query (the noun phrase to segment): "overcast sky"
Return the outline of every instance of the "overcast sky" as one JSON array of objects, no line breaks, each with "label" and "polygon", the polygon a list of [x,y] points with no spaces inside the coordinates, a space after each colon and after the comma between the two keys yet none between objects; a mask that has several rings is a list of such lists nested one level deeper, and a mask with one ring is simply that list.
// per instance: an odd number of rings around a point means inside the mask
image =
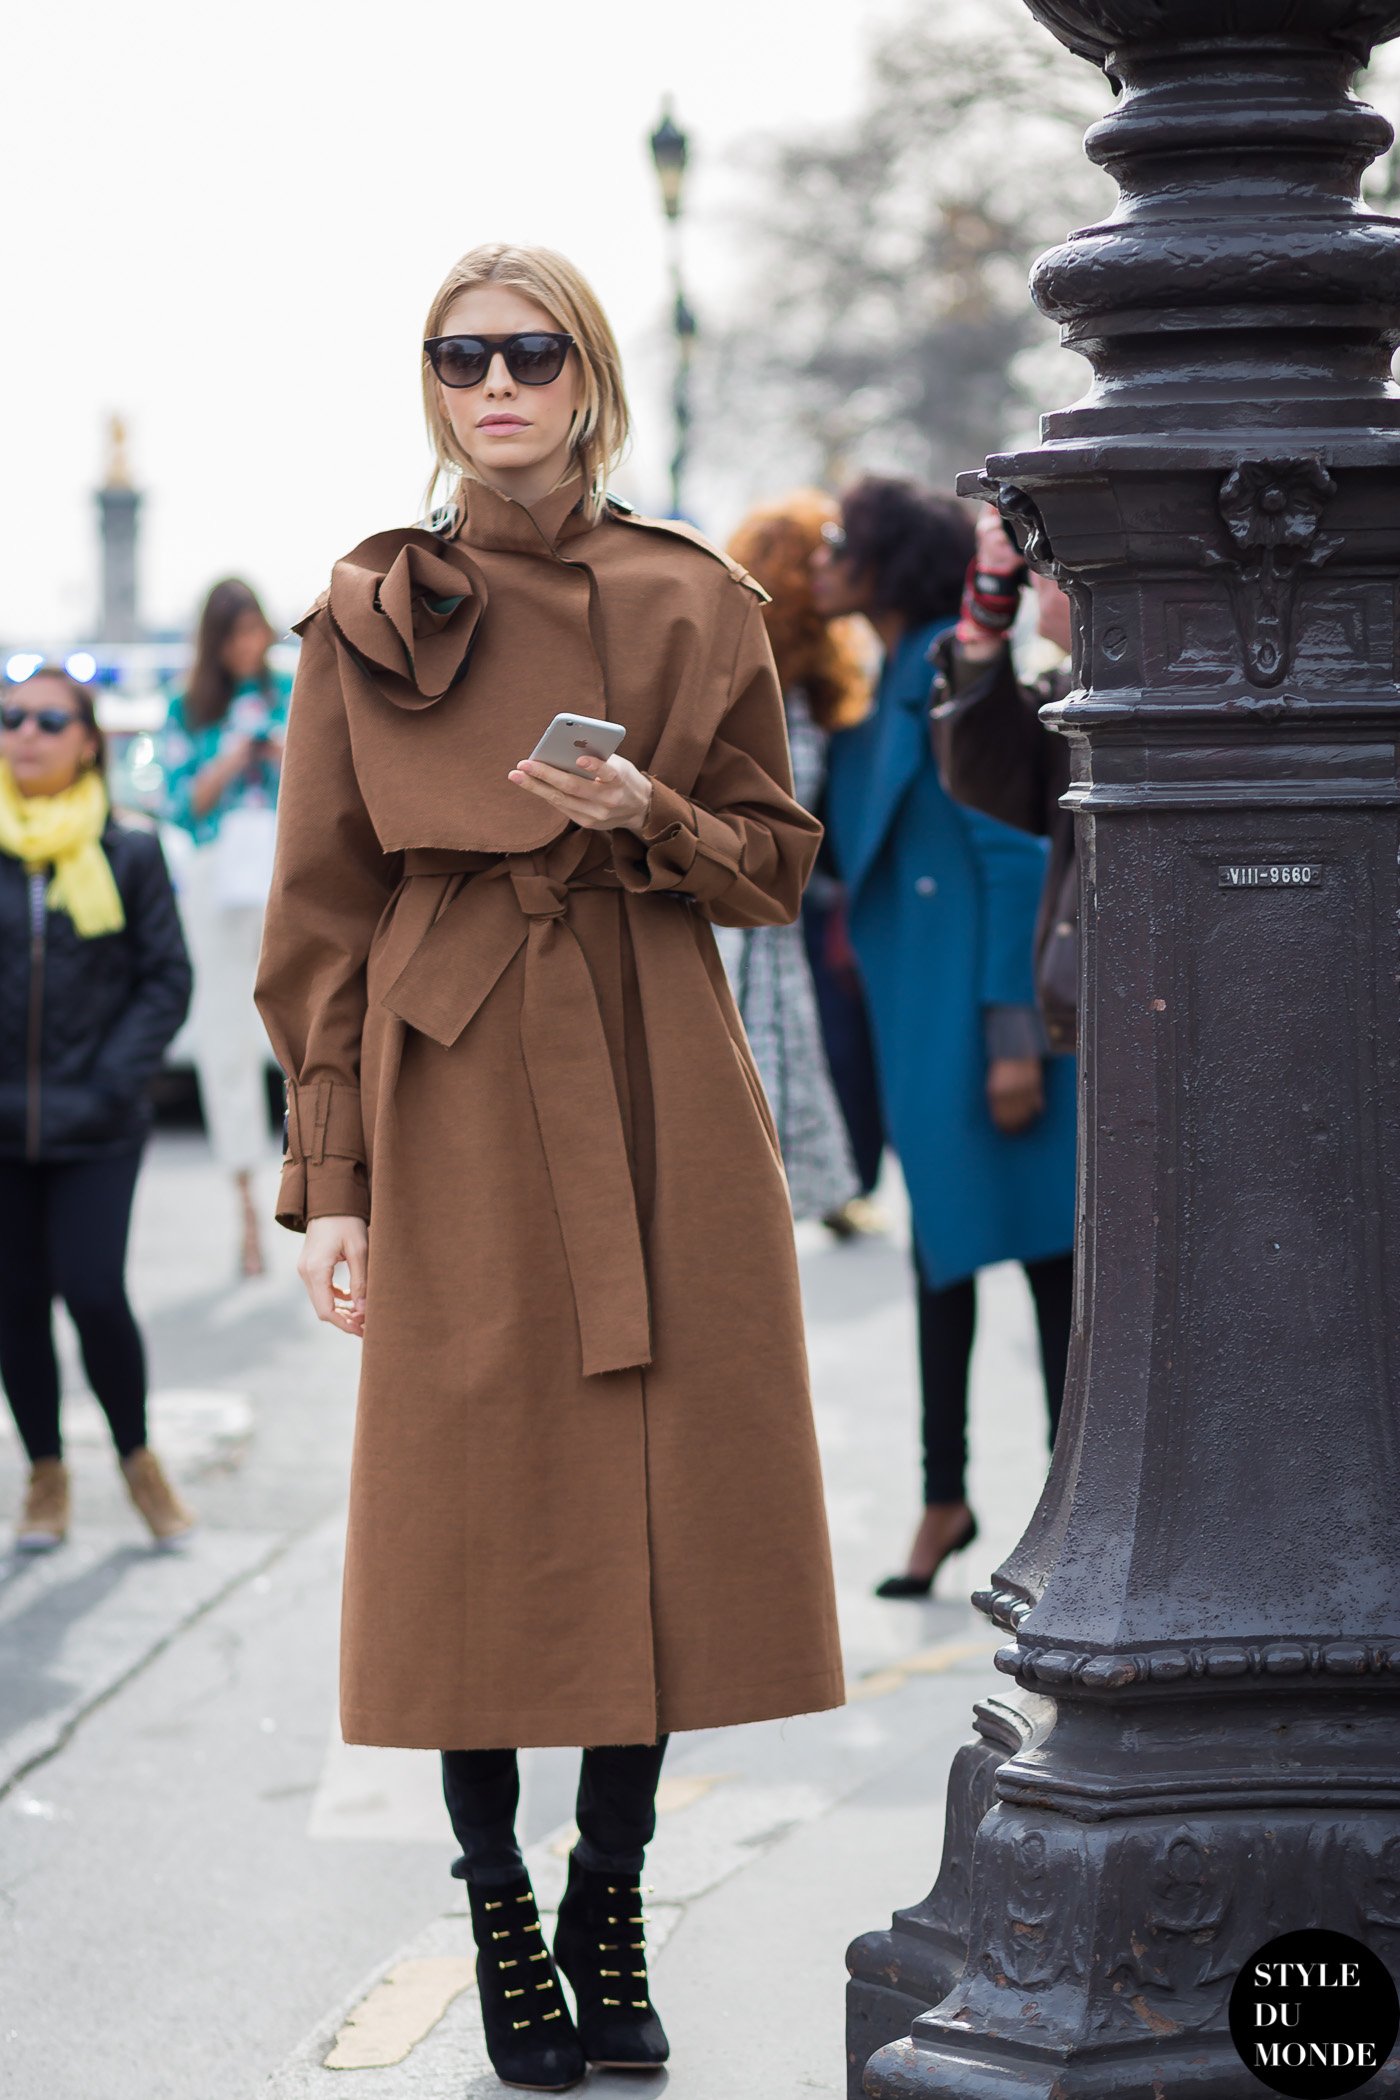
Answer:
[{"label": "overcast sky", "polygon": [[0,40],[7,86],[5,116],[3,512],[0,516],[0,641],[58,640],[90,627],[98,588],[92,501],[111,410],[129,418],[134,476],[148,496],[143,523],[143,612],[157,626],[185,620],[213,576],[240,571],[264,591],[275,620],[294,618],[323,585],[331,561],[367,532],[416,516],[427,463],[418,396],[418,340],[428,301],[454,257],[483,238],[543,242],[567,251],[594,281],[621,337],[640,427],[634,460],[618,484],[644,508],[664,508],[669,428],[660,335],[668,316],[662,223],[646,141],[668,90],[693,144],[686,248],[700,316],[725,296],[735,145],[756,133],[837,121],[858,98],[861,54],[882,8],[843,0],[513,0],[511,5],[412,0],[243,0],[238,7],[83,0],[64,8],[12,7]]}]

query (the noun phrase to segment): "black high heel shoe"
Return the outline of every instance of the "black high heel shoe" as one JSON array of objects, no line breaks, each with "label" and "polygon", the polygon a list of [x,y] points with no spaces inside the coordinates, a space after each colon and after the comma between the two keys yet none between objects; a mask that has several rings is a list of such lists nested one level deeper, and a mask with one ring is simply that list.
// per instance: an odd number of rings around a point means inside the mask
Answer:
[{"label": "black high heel shoe", "polygon": [[554,1946],[557,1961],[574,1992],[582,2051],[591,2068],[641,2070],[661,2067],[669,2057],[669,2042],[649,1997],[640,1883],[635,1876],[586,1869],[570,1856],[567,1888],[560,1905]]},{"label": "black high heel shoe", "polygon": [[970,1513],[963,1529],[946,1548],[928,1577],[919,1577],[904,1573],[888,1577],[877,1586],[874,1593],[877,1597],[889,1599],[906,1599],[927,1598],[931,1593],[936,1574],[946,1559],[970,1546],[978,1537],[978,1525],[975,1515]]},{"label": "black high heel shoe", "polygon": [[504,2083],[536,2091],[562,2091],[583,2080],[587,2066],[577,2031],[569,2014],[552,1957],[544,1942],[535,1898],[528,1875],[498,1886],[467,1884],[476,1949],[478,1988],[488,2053],[497,2077]]}]

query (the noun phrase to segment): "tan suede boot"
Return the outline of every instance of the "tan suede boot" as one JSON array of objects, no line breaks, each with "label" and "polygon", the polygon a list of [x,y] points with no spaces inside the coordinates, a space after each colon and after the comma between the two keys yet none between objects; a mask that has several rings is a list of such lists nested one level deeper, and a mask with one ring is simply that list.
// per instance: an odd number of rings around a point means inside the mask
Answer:
[{"label": "tan suede boot", "polygon": [[194,1526],[195,1517],[173,1487],[158,1460],[148,1447],[140,1447],[120,1462],[131,1499],[146,1522],[158,1548],[169,1549],[179,1544]]},{"label": "tan suede boot", "polygon": [[70,1513],[69,1474],[62,1459],[52,1458],[37,1461],[32,1468],[15,1537],[16,1549],[21,1552],[36,1553],[52,1550],[63,1542],[67,1535]]}]

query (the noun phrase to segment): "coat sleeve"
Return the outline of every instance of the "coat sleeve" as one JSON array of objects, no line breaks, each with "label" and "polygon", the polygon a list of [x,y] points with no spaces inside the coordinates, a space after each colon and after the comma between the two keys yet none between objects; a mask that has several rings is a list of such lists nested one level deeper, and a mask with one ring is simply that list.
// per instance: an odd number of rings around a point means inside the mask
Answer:
[{"label": "coat sleeve", "polygon": [[359,1089],[360,1053],[366,1010],[366,964],[373,933],[397,882],[397,863],[383,853],[363,802],[355,775],[334,649],[322,615],[311,620],[305,631],[288,722],[278,810],[278,845],[256,989],[257,1003],[287,1082],[287,1141],[277,1220],[297,1231],[318,1215],[370,1215]]},{"label": "coat sleeve", "polygon": [[949,791],[956,800],[1022,830],[1040,834],[1053,829],[1058,797],[1068,785],[1069,751],[1067,740],[1046,729],[1039,720],[1039,708],[1055,694],[1052,680],[1023,685],[1017,677],[1009,644],[985,665],[969,664],[960,658],[951,634],[940,638],[935,657],[938,674],[932,718],[934,748]]},{"label": "coat sleeve", "polygon": [[130,840],[131,875],[122,898],[133,971],[131,995],[102,1044],[91,1074],[94,1083],[122,1099],[136,1099],[159,1068],[162,1056],[187,1014],[191,991],[191,970],[166,863],[157,837],[135,833]]},{"label": "coat sleeve", "polygon": [[[981,939],[977,999],[984,1010],[1020,1008],[1035,1012],[1034,969],[1034,935],[1046,865],[1046,841],[1029,836],[977,811],[961,810],[980,896]],[[989,1055],[1030,1054],[1031,1045],[993,1049],[989,1040]]]},{"label": "coat sleeve", "polygon": [[717,924],[742,927],[788,923],[795,920],[823,833],[820,823],[795,800],[782,695],[758,600],[745,588],[746,605],[730,677],[730,703],[697,777],[693,798],[682,795],[660,781],[653,781],[651,811],[645,833],[614,833],[614,863],[624,887],[635,892],[678,892],[695,900],[704,915]]}]

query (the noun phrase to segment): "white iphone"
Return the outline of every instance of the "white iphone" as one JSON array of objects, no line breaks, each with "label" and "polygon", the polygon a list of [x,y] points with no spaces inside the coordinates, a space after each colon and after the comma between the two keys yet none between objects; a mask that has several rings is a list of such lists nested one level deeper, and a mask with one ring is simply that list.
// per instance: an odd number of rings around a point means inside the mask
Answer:
[{"label": "white iphone", "polygon": [[535,760],[568,771],[574,770],[579,756],[588,756],[605,762],[617,751],[625,736],[625,726],[613,722],[561,712],[555,716],[530,755]]}]

